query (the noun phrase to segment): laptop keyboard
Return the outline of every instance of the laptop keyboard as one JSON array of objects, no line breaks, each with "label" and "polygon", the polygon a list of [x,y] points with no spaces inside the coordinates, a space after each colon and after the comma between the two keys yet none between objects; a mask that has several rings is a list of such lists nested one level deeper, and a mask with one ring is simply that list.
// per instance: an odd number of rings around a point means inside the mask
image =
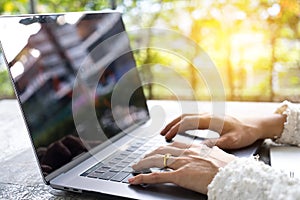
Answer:
[{"label": "laptop keyboard", "polygon": [[151,139],[141,139],[135,140],[126,145],[126,147],[124,150],[120,150],[114,153],[107,158],[100,162],[96,164],[80,175],[85,177],[99,179],[128,183],[128,179],[133,176],[137,173],[149,173],[151,170],[140,172],[134,172],[131,167],[131,165],[141,159],[146,153],[151,151],[165,143],[161,137],[155,137]]}]

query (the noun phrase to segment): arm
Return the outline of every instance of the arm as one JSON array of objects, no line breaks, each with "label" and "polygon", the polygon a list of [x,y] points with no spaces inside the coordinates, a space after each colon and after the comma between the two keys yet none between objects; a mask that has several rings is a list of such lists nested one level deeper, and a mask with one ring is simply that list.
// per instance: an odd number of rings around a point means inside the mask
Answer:
[{"label": "arm", "polygon": [[[167,167],[173,170],[165,172],[158,172],[147,174],[141,174],[128,180],[133,184],[150,183],[148,184],[171,182],[188,189],[203,193],[208,193],[208,199],[300,199],[300,191],[297,190],[300,184],[300,180],[296,179],[291,179],[286,175],[260,162],[249,159],[238,159],[216,147],[211,148],[198,144],[187,145],[174,142],[173,144],[159,148],[149,154],[139,162],[132,166],[135,170],[154,167],[164,168],[164,155],[171,153]],[[269,138],[277,138],[279,142],[283,142],[283,138],[288,138],[284,141],[292,144],[293,138],[293,133],[298,133],[299,125],[298,120],[299,108],[290,108],[285,105],[283,111],[265,117],[245,119],[238,119],[228,116],[221,118],[205,114],[199,115],[185,115],[176,119],[168,125],[161,133],[168,139],[172,138],[179,132],[191,129],[207,129],[218,130],[213,126],[209,126],[211,120],[224,124],[220,133],[221,137],[215,143],[220,147],[236,148],[244,146],[258,139]],[[300,136],[296,134],[296,143],[300,145]]]},{"label": "arm", "polygon": [[[173,183],[185,188],[208,195],[208,199],[213,200],[248,199],[264,199],[268,200],[287,199],[300,199],[300,189],[299,191],[300,180],[295,178],[290,178],[284,173],[276,170],[262,162],[256,161],[252,158],[237,158],[223,151],[217,147],[210,148],[204,145],[191,145],[175,142],[173,144],[161,147],[150,153],[132,167],[138,171],[154,167],[162,168],[167,167],[168,171],[149,173],[151,174],[141,174],[129,179],[129,183],[135,185],[145,183],[151,184],[160,183]],[[167,152],[172,154],[168,159],[165,167],[164,156]]]},{"label": "arm", "polygon": [[[215,116],[208,114],[200,114],[198,115],[185,115],[181,116],[174,120],[169,124],[166,127],[161,133],[168,140],[172,139],[179,132],[183,132],[187,130],[196,129],[209,129],[216,132],[220,133],[220,138],[216,139],[206,140],[205,143],[210,146],[214,146],[215,145],[223,149],[235,149],[243,147],[250,145],[259,139],[264,139],[269,138],[280,137],[283,130],[284,124],[286,117],[285,115],[277,114],[271,114],[267,116],[262,117],[250,118],[239,118],[239,119],[229,116],[219,117],[221,116]],[[219,124],[224,124],[220,128]]]},{"label": "arm", "polygon": [[[300,192],[299,187],[300,183],[299,179],[290,178],[284,173],[276,170],[271,167],[260,162],[255,161],[252,159],[237,159],[230,163],[218,172],[208,187],[208,195],[209,199],[268,199],[273,200],[282,199],[300,199]],[[266,129],[259,134],[261,138],[269,138],[276,139],[276,142],[289,144],[300,145],[300,135],[298,131],[300,127],[299,118],[300,110],[298,105],[285,101],[277,110],[274,115],[255,122],[262,129]]]},{"label": "arm", "polygon": [[[285,100],[275,113],[267,116],[252,118],[236,118],[229,116],[215,116],[208,114],[193,114],[183,115],[177,118],[170,123],[162,130],[161,135],[165,136],[166,139],[169,140],[176,136],[177,133],[193,129],[209,129],[217,132],[220,134],[220,138],[206,141],[205,143],[211,146],[216,145],[224,149],[235,149],[250,145],[259,139],[265,139],[267,138],[276,139],[276,142],[296,145],[300,144],[300,134],[298,130],[300,130],[300,106],[286,101]],[[221,123],[223,126],[219,127]]]},{"label": "arm", "polygon": [[299,191],[300,180],[298,179],[289,178],[287,175],[279,171],[277,171],[271,167],[262,163],[249,158],[239,158],[229,164],[223,168],[221,168],[208,187],[208,199],[214,200],[223,199],[221,200],[242,199],[260,199],[273,200],[282,199],[300,199],[300,189]]}]

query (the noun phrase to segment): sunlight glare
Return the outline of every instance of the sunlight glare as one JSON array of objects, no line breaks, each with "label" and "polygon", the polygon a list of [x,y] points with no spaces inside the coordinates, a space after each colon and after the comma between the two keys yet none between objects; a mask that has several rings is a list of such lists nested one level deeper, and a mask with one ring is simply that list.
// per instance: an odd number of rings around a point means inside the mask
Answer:
[{"label": "sunlight glare", "polygon": [[11,67],[11,72],[12,76],[14,79],[20,75],[23,74],[24,70],[24,66],[21,62],[17,62],[16,64]]},{"label": "sunlight glare", "polygon": [[41,54],[39,50],[37,49],[30,49],[30,53],[33,57],[38,58],[40,55]]},{"label": "sunlight glare", "polygon": [[18,52],[19,52],[24,48],[27,43],[30,36],[35,34],[41,29],[41,25],[38,23],[34,23],[26,26],[15,21],[17,19],[13,18],[9,18],[11,19],[4,20],[1,24],[1,29],[0,36],[3,47],[4,50],[5,48],[5,52],[4,52],[8,62],[10,62],[16,57]]},{"label": "sunlight glare", "polygon": [[279,14],[281,9],[279,4],[277,3],[276,3],[271,6],[273,7],[268,8],[267,11],[271,17],[272,15],[273,17],[278,15]]}]

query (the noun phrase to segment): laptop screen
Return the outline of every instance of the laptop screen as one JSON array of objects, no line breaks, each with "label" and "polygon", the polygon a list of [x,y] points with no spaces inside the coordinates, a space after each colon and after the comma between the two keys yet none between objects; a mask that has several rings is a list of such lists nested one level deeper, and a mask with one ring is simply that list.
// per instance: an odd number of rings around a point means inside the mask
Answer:
[{"label": "laptop screen", "polygon": [[[124,25],[121,18],[121,13],[74,13],[46,15],[10,16],[0,18],[0,25],[3,29],[0,34],[0,39],[8,66],[29,132],[37,154],[43,174],[47,175],[70,162],[79,155],[92,149],[113,137],[134,124],[140,123],[149,120],[149,115],[141,84],[129,43],[128,36],[122,39],[111,37],[125,31]],[[112,102],[113,93],[116,99],[125,98],[130,92],[130,97],[126,106],[126,101],[118,101]],[[96,124],[86,118],[96,115]],[[124,87],[115,91],[120,81]],[[123,51],[117,50],[121,46]],[[127,88],[134,88],[132,92]],[[89,109],[91,102],[93,109]],[[89,112],[95,110],[95,114]],[[73,118],[77,116],[77,121]]]}]

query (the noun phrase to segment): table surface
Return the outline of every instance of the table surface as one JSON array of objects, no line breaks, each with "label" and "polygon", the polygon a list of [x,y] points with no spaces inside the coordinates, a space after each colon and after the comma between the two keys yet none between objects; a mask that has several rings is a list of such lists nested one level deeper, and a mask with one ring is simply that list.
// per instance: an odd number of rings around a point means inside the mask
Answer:
[{"label": "table surface", "polygon": [[[18,104],[16,100],[1,100],[0,103],[0,185],[0,199],[103,199],[100,195],[94,194],[77,194],[56,190],[47,185],[43,182],[32,150],[30,141]],[[195,102],[186,101],[179,103],[175,101],[157,101],[148,101],[151,116],[153,116],[155,112],[162,116],[177,116],[183,112],[186,113],[213,112],[213,108],[211,102],[197,102],[198,108],[194,108]],[[255,116],[273,113],[278,104],[276,103],[264,103],[242,102],[227,102],[222,106],[217,108],[223,110],[228,114],[235,116]],[[161,112],[166,109],[172,112],[161,114]]]}]

